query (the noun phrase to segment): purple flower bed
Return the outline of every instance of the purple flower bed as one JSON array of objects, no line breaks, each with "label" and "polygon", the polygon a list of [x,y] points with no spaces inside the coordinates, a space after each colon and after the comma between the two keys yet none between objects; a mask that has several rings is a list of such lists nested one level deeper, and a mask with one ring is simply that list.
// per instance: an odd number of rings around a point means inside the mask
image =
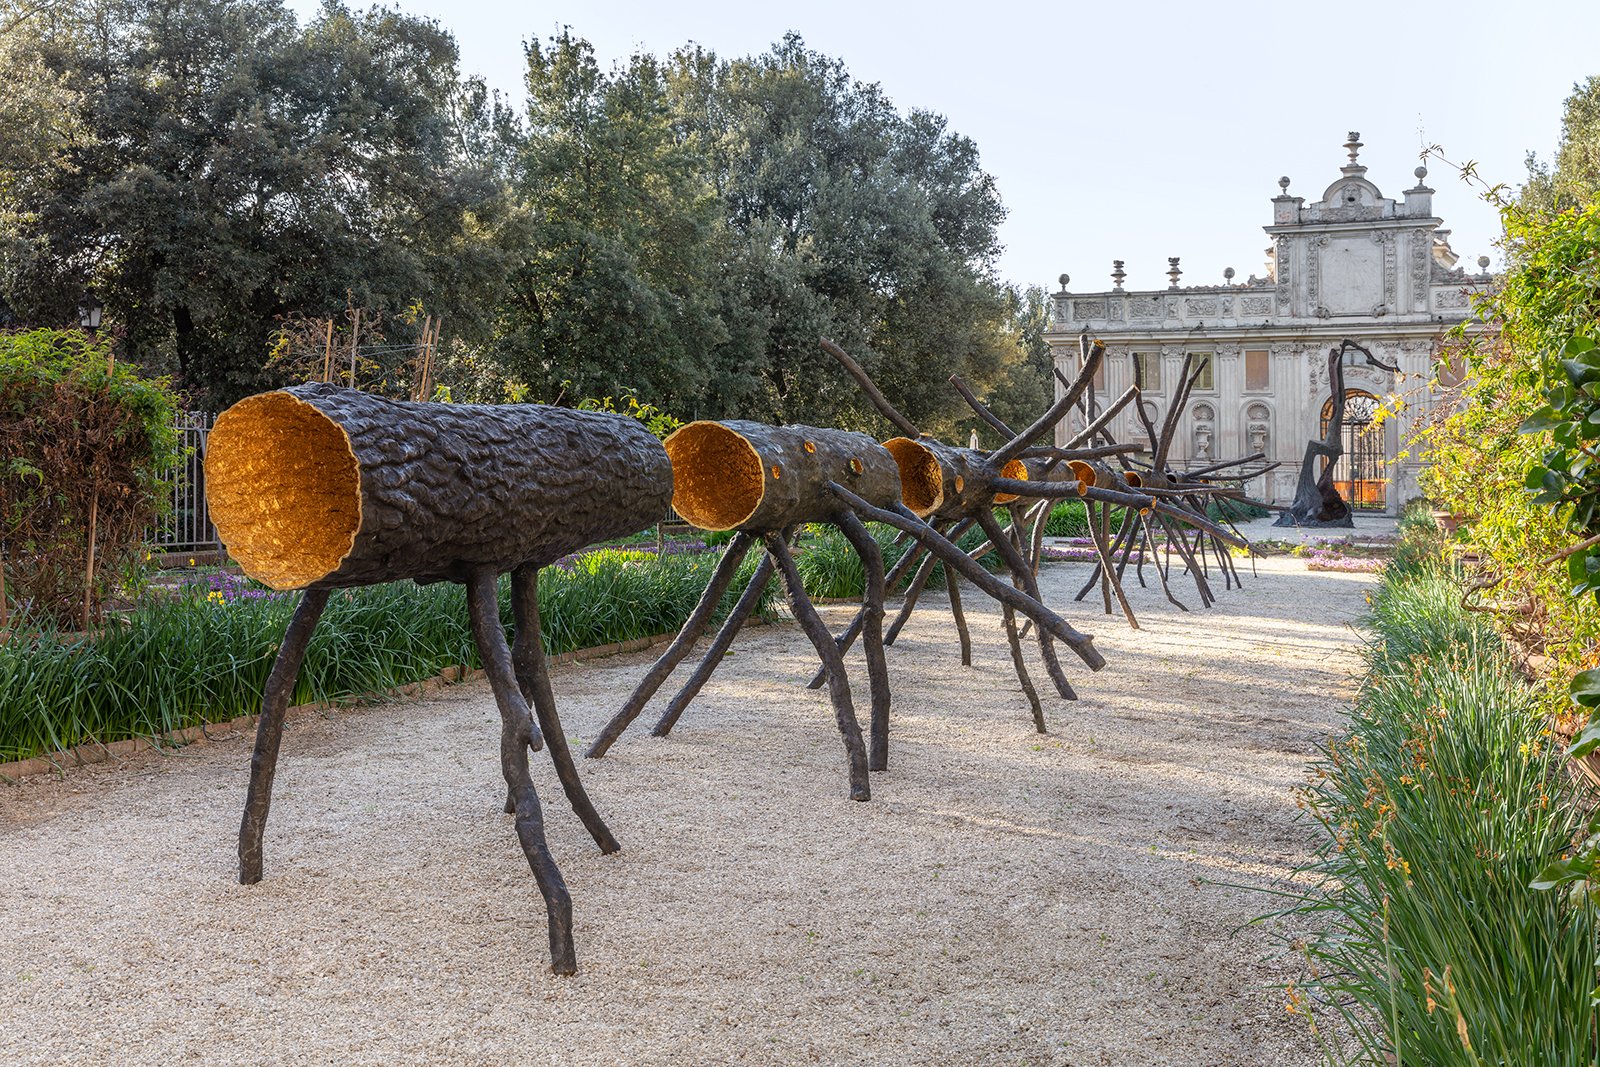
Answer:
[{"label": "purple flower bed", "polygon": [[1314,571],[1345,572],[1350,573],[1375,573],[1381,571],[1385,564],[1384,560],[1371,557],[1348,557],[1325,551],[1313,551],[1307,558],[1307,569]]}]

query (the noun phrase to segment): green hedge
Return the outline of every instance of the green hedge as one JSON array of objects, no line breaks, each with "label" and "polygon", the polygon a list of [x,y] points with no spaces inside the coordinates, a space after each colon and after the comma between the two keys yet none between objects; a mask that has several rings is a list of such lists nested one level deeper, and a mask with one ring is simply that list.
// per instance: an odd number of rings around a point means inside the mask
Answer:
[{"label": "green hedge", "polygon": [[[152,601],[93,637],[49,631],[0,643],[0,761],[19,759],[87,742],[154,736],[178,729],[253,713],[296,597],[264,594],[235,580],[213,577],[210,590],[203,585],[174,600]],[[373,693],[431,676],[450,664],[478,665],[459,585],[400,582],[335,593],[315,634],[295,694],[299,702]],[[655,557],[652,553],[606,550],[543,571],[539,594],[546,649],[554,653],[677,630],[698,600],[718,559],[715,554]],[[507,585],[501,581],[502,619],[511,625]],[[721,607],[725,612],[744,585],[737,583]]]}]

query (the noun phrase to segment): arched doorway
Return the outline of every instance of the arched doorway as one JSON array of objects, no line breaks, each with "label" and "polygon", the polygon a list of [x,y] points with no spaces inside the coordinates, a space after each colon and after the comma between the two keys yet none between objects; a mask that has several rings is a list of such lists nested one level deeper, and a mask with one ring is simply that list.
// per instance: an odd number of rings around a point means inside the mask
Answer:
[{"label": "arched doorway", "polygon": [[[1383,428],[1374,421],[1380,402],[1372,394],[1356,390],[1348,390],[1344,404],[1342,442],[1344,452],[1335,463],[1334,483],[1339,493],[1353,509],[1385,511],[1388,481]],[[1325,437],[1334,410],[1331,397],[1324,405],[1321,413],[1320,432]]]}]

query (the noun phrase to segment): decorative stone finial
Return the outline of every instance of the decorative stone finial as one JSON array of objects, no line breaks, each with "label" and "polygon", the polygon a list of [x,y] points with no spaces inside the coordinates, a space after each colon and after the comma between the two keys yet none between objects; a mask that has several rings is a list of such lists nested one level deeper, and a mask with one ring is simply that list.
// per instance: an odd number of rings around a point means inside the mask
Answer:
[{"label": "decorative stone finial", "polygon": [[1182,273],[1179,265],[1180,257],[1168,257],[1169,267],[1167,272],[1170,282],[1169,288],[1174,289],[1179,288],[1179,279]]},{"label": "decorative stone finial", "polygon": [[1278,184],[1283,195],[1287,195],[1288,190],[1290,183],[1290,178],[1287,176],[1283,176],[1278,180]]},{"label": "decorative stone finial", "polygon": [[1490,258],[1486,255],[1480,255],[1477,259],[1477,264],[1480,268],[1480,272],[1487,273],[1490,262]]},{"label": "decorative stone finial", "polygon": [[1124,261],[1118,259],[1113,261],[1113,269],[1111,276],[1116,291],[1122,291],[1126,273],[1124,269]]},{"label": "decorative stone finial", "polygon": [[1358,165],[1358,153],[1363,144],[1360,140],[1360,134],[1356,131],[1350,131],[1348,134],[1348,139],[1344,146],[1348,152],[1350,165]]},{"label": "decorative stone finial", "polygon": [[1059,283],[1061,287],[1061,291],[1065,292],[1066,288],[1070,281],[1070,275],[1065,273],[1064,273],[1059,276]]},{"label": "decorative stone finial", "polygon": [[1224,269],[1223,275],[1225,280],[1225,283],[1231,286],[1236,275],[1235,269],[1230,266]]},{"label": "decorative stone finial", "polygon": [[1428,173],[1426,166],[1419,165],[1414,171],[1414,175],[1418,179],[1419,183],[1423,182],[1426,178]]}]

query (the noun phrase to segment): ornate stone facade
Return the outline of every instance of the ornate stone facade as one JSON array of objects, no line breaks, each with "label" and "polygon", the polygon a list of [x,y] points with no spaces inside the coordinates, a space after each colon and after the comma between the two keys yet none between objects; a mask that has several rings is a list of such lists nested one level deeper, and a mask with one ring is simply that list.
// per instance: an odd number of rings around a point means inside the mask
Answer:
[{"label": "ornate stone facade", "polygon": [[[1160,379],[1146,390],[1159,412],[1172,393],[1186,352],[1207,355],[1211,374],[1197,386],[1175,445],[1179,464],[1262,451],[1283,465],[1258,492],[1285,505],[1292,496],[1307,439],[1320,436],[1323,407],[1330,394],[1325,356],[1345,336],[1401,368],[1400,375],[1347,362],[1347,388],[1380,397],[1403,396],[1401,414],[1380,424],[1386,507],[1391,512],[1416,493],[1416,459],[1397,460],[1404,440],[1427,406],[1426,388],[1441,335],[1470,314],[1470,294],[1489,285],[1488,275],[1470,275],[1457,265],[1419,166],[1416,185],[1397,199],[1385,198],[1358,161],[1359,135],[1352,134],[1345,146],[1350,158],[1316,202],[1289,195],[1289,180],[1281,178],[1273,206],[1266,276],[1238,285],[1200,286],[1156,290],[1056,294],[1057,319],[1049,336],[1058,366],[1069,373],[1078,357],[1077,336],[1085,329],[1108,345],[1101,397],[1114,397],[1133,382],[1132,363],[1137,353]],[[1122,439],[1138,440],[1130,419]]]}]

